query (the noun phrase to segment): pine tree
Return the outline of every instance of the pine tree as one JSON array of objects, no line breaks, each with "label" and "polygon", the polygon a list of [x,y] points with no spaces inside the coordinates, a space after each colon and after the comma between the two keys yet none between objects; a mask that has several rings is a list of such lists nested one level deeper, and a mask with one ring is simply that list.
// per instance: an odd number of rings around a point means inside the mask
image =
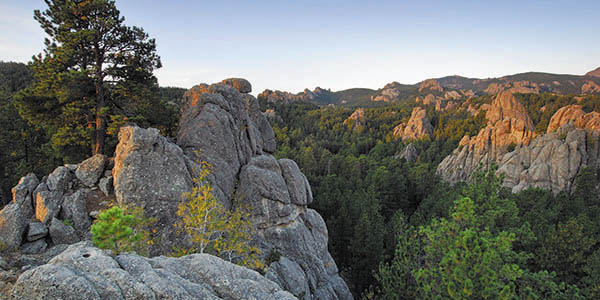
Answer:
[{"label": "pine tree", "polygon": [[151,72],[156,68],[161,67],[160,59],[156,52],[155,40],[149,38],[142,28],[126,26],[113,0],[44,0],[49,7],[43,11],[35,10],[34,16],[48,36],[45,41],[44,53],[33,57],[32,69],[34,73],[35,85],[22,95],[20,102],[21,114],[31,123],[43,124],[51,134],[53,146],[60,149],[74,144],[80,146],[70,152],[81,151],[81,147],[91,147],[94,154],[105,152],[106,135],[109,120],[123,121],[125,117],[136,113],[135,101],[148,94],[148,89],[157,88],[156,79]]}]

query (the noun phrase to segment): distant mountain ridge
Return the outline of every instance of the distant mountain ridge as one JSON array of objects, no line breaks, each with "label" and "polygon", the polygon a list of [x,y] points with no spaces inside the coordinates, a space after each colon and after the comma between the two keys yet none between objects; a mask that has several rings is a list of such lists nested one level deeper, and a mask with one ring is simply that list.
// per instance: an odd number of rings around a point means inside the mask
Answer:
[{"label": "distant mountain ridge", "polygon": [[600,77],[600,67],[596,68],[596,69],[585,74],[585,76],[596,77]]},{"label": "distant mountain ridge", "polygon": [[600,67],[583,75],[558,74],[538,72],[531,72],[521,73],[494,78],[471,78],[455,75],[425,80],[415,84],[404,84],[394,81],[377,90],[362,88],[355,88],[339,91],[334,91],[317,87],[313,91],[306,89],[302,92],[295,94],[283,91],[276,91],[266,90],[257,97],[270,102],[288,103],[298,101],[305,101],[320,105],[365,106],[376,106],[400,101],[417,99],[417,97],[441,100],[453,100],[466,99],[476,96],[497,94],[506,91],[517,93],[533,93],[578,94],[600,94]]}]

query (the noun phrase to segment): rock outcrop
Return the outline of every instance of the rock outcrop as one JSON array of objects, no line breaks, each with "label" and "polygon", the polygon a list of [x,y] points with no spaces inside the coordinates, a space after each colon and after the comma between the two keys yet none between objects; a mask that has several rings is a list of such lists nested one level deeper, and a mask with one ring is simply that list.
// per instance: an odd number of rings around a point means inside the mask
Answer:
[{"label": "rock outcrop", "polygon": [[520,103],[506,92],[497,97],[487,112],[488,126],[480,131],[476,137],[465,136],[459,143],[459,147],[439,165],[438,172],[446,180],[452,182],[469,180],[471,175],[480,164],[487,168],[492,162],[498,165],[498,174],[505,174],[504,186],[516,192],[532,187],[542,188],[555,192],[571,190],[576,176],[584,166],[597,164],[599,155],[600,113],[596,112],[585,113],[580,105],[570,105],[560,108],[551,118],[546,134],[537,137],[533,135],[533,124]]},{"label": "rock outcrop", "polygon": [[443,88],[440,84],[436,79],[429,79],[422,82],[420,83],[418,91],[421,92],[442,92]]},{"label": "rock outcrop", "polygon": [[600,85],[599,85],[593,81],[589,80],[588,80],[582,85],[581,90],[581,92],[584,94],[589,94],[600,93]]},{"label": "rock outcrop", "polygon": [[573,123],[575,127],[583,129],[590,132],[600,131],[600,113],[594,111],[589,113],[585,113],[581,105],[568,105],[559,109],[552,117],[550,121],[547,130],[547,134],[554,131],[569,123]]},{"label": "rock outcrop", "polygon": [[159,240],[152,252],[156,254],[171,253],[173,245],[186,245],[185,237],[177,234],[172,224],[177,222],[176,209],[181,200],[181,194],[192,189],[194,175],[202,168],[200,162],[207,162],[211,167],[209,178],[215,197],[228,208],[241,205],[250,209],[253,223],[259,230],[254,242],[262,251],[264,256],[278,251],[285,260],[286,268],[282,267],[275,261],[267,271],[268,277],[284,288],[302,289],[305,299],[352,299],[351,295],[343,280],[339,277],[336,265],[327,250],[327,229],[321,217],[307,206],[313,199],[307,179],[292,160],[277,160],[272,155],[275,149],[274,133],[270,125],[258,108],[257,99],[231,86],[221,83],[210,85],[198,85],[186,92],[176,144],[159,135],[157,130],[134,127],[123,127],[119,134],[120,141],[117,147],[113,176],[115,183],[115,193],[118,201],[144,207],[145,212],[158,220],[158,232]]},{"label": "rock outcrop", "polygon": [[486,113],[487,126],[480,131],[477,136],[464,138],[463,139],[460,146],[450,155],[443,160],[438,167],[438,172],[444,180],[451,182],[464,181],[469,180],[472,173],[481,165],[486,167],[493,163],[499,163],[503,155],[513,148],[522,145],[528,145],[534,136],[534,129],[533,122],[520,102],[509,92],[504,92],[497,95],[495,99]]},{"label": "rock outcrop", "polygon": [[404,159],[408,162],[413,162],[417,160],[418,156],[418,151],[412,143],[409,143],[401,152],[394,155],[394,159]]},{"label": "rock outcrop", "polygon": [[573,124],[566,124],[558,129],[534,139],[530,145],[518,148],[514,151],[505,154],[499,162],[498,173],[505,174],[504,186],[509,188],[516,192],[532,187],[547,189],[556,193],[560,191],[571,191],[575,178],[581,169],[596,159],[598,155],[598,138],[589,134],[583,129],[575,128]]},{"label": "rock outcrop", "polygon": [[485,93],[492,94],[497,94],[502,92],[517,93],[540,93],[542,89],[539,84],[534,82],[528,81],[506,81],[503,83],[491,83],[484,91]]},{"label": "rock outcrop", "polygon": [[[371,96],[371,101],[378,102],[390,102],[398,100],[407,95],[407,89],[408,85],[404,85],[397,82],[393,82],[387,84],[374,95]],[[412,88],[415,90],[416,92],[416,88]]]},{"label": "rock outcrop", "polygon": [[[72,243],[87,238],[93,218],[91,213],[107,206],[108,202],[115,198],[113,194],[106,195],[99,190],[97,183],[110,176],[106,157],[100,155],[89,158],[78,165],[58,166],[52,173],[40,180],[33,174],[29,174],[21,179],[19,183],[12,189],[14,200],[0,211],[0,240],[7,250],[15,250],[19,249],[23,252],[36,253],[42,252],[48,247],[64,243]],[[63,220],[71,224],[68,226],[63,224]]]},{"label": "rock outcrop", "polygon": [[328,104],[331,102],[332,94],[331,90],[317,87],[313,90],[306,89],[300,93],[294,94],[289,92],[276,90],[275,91],[267,89],[257,95],[258,99],[273,103],[286,104],[297,102],[311,102],[321,104]]},{"label": "rock outcrop", "polygon": [[363,108],[357,108],[345,121],[344,119],[344,124],[353,130],[357,130],[366,126],[365,112]]},{"label": "rock outcrop", "polygon": [[241,207],[249,210],[257,232],[252,243],[258,246],[264,258],[277,252],[280,258],[265,269],[268,280],[252,271],[226,263],[212,256],[194,255],[178,259],[161,257],[148,259],[122,254],[113,259],[94,247],[74,246],[47,264],[23,273],[12,290],[14,299],[25,297],[52,299],[84,298],[89,299],[296,299],[290,294],[279,289],[285,289],[305,299],[352,299],[352,295],[338,273],[337,267],[327,249],[327,228],[320,214],[306,206],[314,200],[308,180],[293,161],[286,159],[276,160],[272,154],[276,148],[274,132],[265,116],[259,111],[257,99],[247,93],[251,90],[250,83],[241,79],[229,79],[217,84],[196,86],[186,92],[176,143],[160,135],[157,129],[144,129],[134,126],[121,127],[114,160],[97,155],[77,165],[61,166],[40,182],[32,173],[24,178],[13,190],[13,202],[0,211],[0,236],[9,250],[19,249],[23,252],[49,252],[61,243],[73,243],[89,238],[89,228],[97,211],[113,201],[143,208],[146,215],[155,218],[155,243],[149,251],[153,254],[170,254],[175,246],[187,246],[190,240],[175,231],[173,224],[179,221],[176,210],[184,192],[189,192],[195,185],[194,179],[207,162],[211,169],[208,179],[213,188],[213,195],[227,208]]},{"label": "rock outcrop", "polygon": [[409,120],[406,124],[402,123],[395,127],[393,132],[394,138],[400,138],[403,140],[414,140],[423,139],[431,136],[433,132],[433,127],[430,122],[427,116],[426,109],[419,107],[415,107],[412,112]]},{"label": "rock outcrop", "polygon": [[276,284],[254,271],[232,264],[214,256],[203,254],[195,254],[177,258],[160,257],[148,258],[138,256],[134,254],[123,254],[113,257],[98,249],[84,242],[69,246],[64,252],[55,257],[46,264],[27,271],[20,276],[12,288],[10,299],[35,299],[56,300],[83,299],[92,300],[153,299],[276,299],[298,299],[291,294],[283,290]]}]

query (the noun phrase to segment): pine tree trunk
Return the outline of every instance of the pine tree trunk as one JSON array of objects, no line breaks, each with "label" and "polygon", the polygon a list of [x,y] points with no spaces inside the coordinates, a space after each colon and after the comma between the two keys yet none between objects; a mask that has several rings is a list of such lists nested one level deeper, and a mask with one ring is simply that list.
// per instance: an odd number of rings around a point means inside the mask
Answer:
[{"label": "pine tree trunk", "polygon": [[95,143],[95,148],[93,154],[103,154],[104,150],[105,139],[106,127],[106,117],[103,111],[105,104],[103,82],[101,75],[99,75],[97,80],[96,87],[97,100],[96,113]]}]

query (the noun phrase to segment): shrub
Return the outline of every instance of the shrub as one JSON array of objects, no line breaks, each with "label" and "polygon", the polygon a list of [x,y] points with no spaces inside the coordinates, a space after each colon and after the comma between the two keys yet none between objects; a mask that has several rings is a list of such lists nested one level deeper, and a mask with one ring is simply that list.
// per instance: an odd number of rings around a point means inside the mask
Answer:
[{"label": "shrub", "polygon": [[184,200],[178,207],[177,215],[182,217],[182,221],[174,225],[189,235],[193,246],[189,248],[175,248],[175,255],[183,255],[191,253],[208,253],[219,256],[229,261],[254,269],[261,269],[265,266],[258,257],[260,253],[259,249],[250,245],[251,238],[254,230],[249,220],[250,216],[247,209],[240,208],[228,210],[216,200],[212,193],[212,188],[207,179],[210,167],[207,163],[203,163],[203,168],[194,180],[196,184],[191,193],[183,193]]},{"label": "shrub", "polygon": [[148,231],[144,230],[143,227],[150,224],[153,220],[144,218],[140,208],[131,209],[127,210],[118,206],[114,206],[99,214],[98,218],[91,228],[92,238],[93,244],[100,248],[110,250],[115,254],[131,251],[135,251],[143,255],[147,255],[148,251],[146,247],[152,243]]}]

